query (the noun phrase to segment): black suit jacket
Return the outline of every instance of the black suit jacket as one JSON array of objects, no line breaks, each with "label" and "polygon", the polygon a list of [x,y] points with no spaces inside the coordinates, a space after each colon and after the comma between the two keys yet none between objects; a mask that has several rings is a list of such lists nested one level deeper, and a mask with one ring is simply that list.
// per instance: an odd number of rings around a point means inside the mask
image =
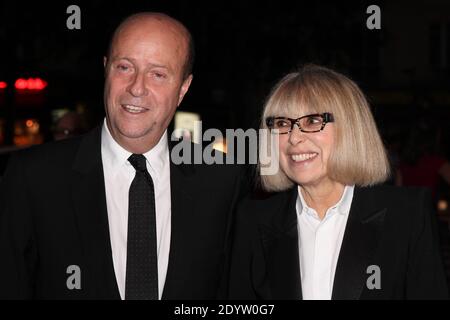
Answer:
[{"label": "black suit jacket", "polygon": [[[379,186],[370,188],[355,188],[354,195],[337,264],[332,295],[332,299],[419,299],[448,298],[447,286],[439,251],[436,227],[429,193],[426,189],[414,188],[400,188]],[[274,194],[264,199],[256,199],[246,198],[239,206],[235,228],[235,236],[229,261],[228,297],[232,299],[302,299],[296,208],[297,188],[288,191]],[[367,268],[372,265],[378,266],[380,271],[381,289],[368,289],[367,282],[375,272]]]},{"label": "black suit jacket", "polygon": [[[101,157],[101,127],[81,137],[27,149],[13,155],[1,185],[0,204],[0,298],[79,299],[120,299],[113,265],[106,205],[104,179]],[[242,168],[235,165],[174,165],[171,161],[171,197],[172,227],[168,269],[162,299],[215,299],[223,270],[224,248],[226,242],[232,211],[241,191]],[[81,289],[69,290],[66,284],[69,275],[66,268],[71,265],[79,266],[81,271]]]}]

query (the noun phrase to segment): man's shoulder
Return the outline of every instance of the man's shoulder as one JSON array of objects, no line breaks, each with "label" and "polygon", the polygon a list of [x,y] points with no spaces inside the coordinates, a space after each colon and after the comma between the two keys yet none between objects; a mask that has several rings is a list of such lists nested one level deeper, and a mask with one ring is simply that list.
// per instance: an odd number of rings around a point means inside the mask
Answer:
[{"label": "man's shoulder", "polygon": [[71,167],[82,149],[86,157],[88,152],[92,158],[100,154],[100,130],[97,128],[83,135],[63,140],[50,142],[35,146],[30,147],[16,151],[11,154],[8,166],[14,166],[34,171],[45,171],[45,168],[58,169],[58,168],[65,169]]},{"label": "man's shoulder", "polygon": [[11,155],[13,160],[11,161],[19,161],[30,165],[34,164],[45,165],[49,165],[60,164],[65,161],[74,157],[77,151],[81,141],[81,137],[70,138],[70,139],[52,142],[45,143],[41,145],[33,146],[23,149],[16,151]]},{"label": "man's shoulder", "polygon": [[2,176],[2,185],[8,188],[14,185],[25,185],[38,190],[45,188],[49,184],[55,183],[58,181],[67,181],[70,172],[80,144],[83,137],[78,137],[56,142],[47,143],[18,150],[12,153],[9,158],[8,163]]},{"label": "man's shoulder", "polygon": [[39,145],[20,150],[14,153],[15,157],[29,159],[34,161],[43,159],[51,161],[55,159],[59,160],[64,159],[69,159],[75,157],[80,148],[83,147],[83,152],[93,152],[100,149],[101,145],[101,127],[99,126],[86,133],[75,137],[62,140],[49,142]]}]

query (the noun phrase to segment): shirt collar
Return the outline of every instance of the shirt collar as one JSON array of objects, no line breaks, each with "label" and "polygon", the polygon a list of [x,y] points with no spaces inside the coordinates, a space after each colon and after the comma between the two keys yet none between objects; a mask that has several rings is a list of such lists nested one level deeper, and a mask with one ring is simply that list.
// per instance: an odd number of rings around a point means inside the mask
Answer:
[{"label": "shirt collar", "polygon": [[167,130],[165,130],[158,143],[150,150],[143,155],[146,157],[148,163],[156,176],[159,177],[162,171],[169,163],[169,152],[168,145]]},{"label": "shirt collar", "polygon": [[[111,170],[112,174],[116,174],[123,165],[131,165],[128,161],[128,159],[132,154],[117,143],[112,136],[110,132],[105,118],[102,130],[101,146],[102,152],[103,164]],[[143,154],[147,161],[148,167],[152,174],[152,178],[158,178],[160,173],[168,163],[169,155],[167,134],[167,130],[166,130],[156,145],[149,151]]]},{"label": "shirt collar", "polygon": [[[354,185],[348,186],[348,185],[344,187],[344,191],[339,201],[333,206],[328,209],[328,210],[332,209],[336,209],[340,214],[344,215],[348,215],[350,210],[353,197],[354,189]],[[297,201],[296,205],[298,214],[304,213],[311,215],[316,215],[315,210],[309,207],[304,199],[299,186],[298,189],[298,194]]]}]

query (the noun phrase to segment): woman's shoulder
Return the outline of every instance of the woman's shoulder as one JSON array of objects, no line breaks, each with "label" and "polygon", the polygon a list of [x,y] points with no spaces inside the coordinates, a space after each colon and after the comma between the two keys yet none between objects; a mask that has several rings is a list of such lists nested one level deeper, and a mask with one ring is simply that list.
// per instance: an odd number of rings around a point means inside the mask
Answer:
[{"label": "woman's shoulder", "polygon": [[402,187],[385,185],[376,185],[378,186],[364,187],[356,187],[355,192],[358,196],[369,197],[381,203],[390,202],[397,202],[401,201],[416,202],[424,198],[431,197],[431,190],[425,187],[403,186]]},{"label": "woman's shoulder", "polygon": [[355,189],[354,200],[365,203],[364,207],[388,208],[391,213],[395,211],[398,215],[404,213],[410,215],[415,212],[419,212],[426,208],[427,211],[432,208],[432,193],[429,188],[421,187],[402,187],[379,185],[378,186],[366,187],[358,187]]},{"label": "woman's shoulder", "polygon": [[396,186],[386,185],[375,185],[377,186],[363,187],[356,187],[356,190],[361,193],[370,193],[377,196],[390,198],[401,197],[406,197],[410,198],[412,196],[417,196],[431,192],[428,188],[423,187],[405,186],[400,187]]}]

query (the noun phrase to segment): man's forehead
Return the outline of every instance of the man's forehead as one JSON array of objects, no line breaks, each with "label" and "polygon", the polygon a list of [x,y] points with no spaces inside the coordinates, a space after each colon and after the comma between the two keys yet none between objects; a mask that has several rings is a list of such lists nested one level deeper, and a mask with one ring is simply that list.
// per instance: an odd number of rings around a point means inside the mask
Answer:
[{"label": "man's forehead", "polygon": [[139,43],[145,45],[146,43],[157,44],[161,46],[165,46],[172,50],[179,52],[187,49],[188,41],[182,32],[179,31],[178,27],[165,23],[160,23],[160,21],[151,20],[147,21],[143,21],[128,24],[122,27],[114,36],[111,49],[114,53],[118,48],[123,49],[123,44],[132,45]]},{"label": "man's forehead", "polygon": [[124,35],[131,36],[143,36],[141,37],[158,35],[162,37],[172,38],[177,41],[187,41],[187,32],[183,26],[175,20],[168,18],[161,18],[158,16],[145,16],[143,17],[137,17],[124,22],[121,25],[116,32],[115,38],[120,38]]}]

